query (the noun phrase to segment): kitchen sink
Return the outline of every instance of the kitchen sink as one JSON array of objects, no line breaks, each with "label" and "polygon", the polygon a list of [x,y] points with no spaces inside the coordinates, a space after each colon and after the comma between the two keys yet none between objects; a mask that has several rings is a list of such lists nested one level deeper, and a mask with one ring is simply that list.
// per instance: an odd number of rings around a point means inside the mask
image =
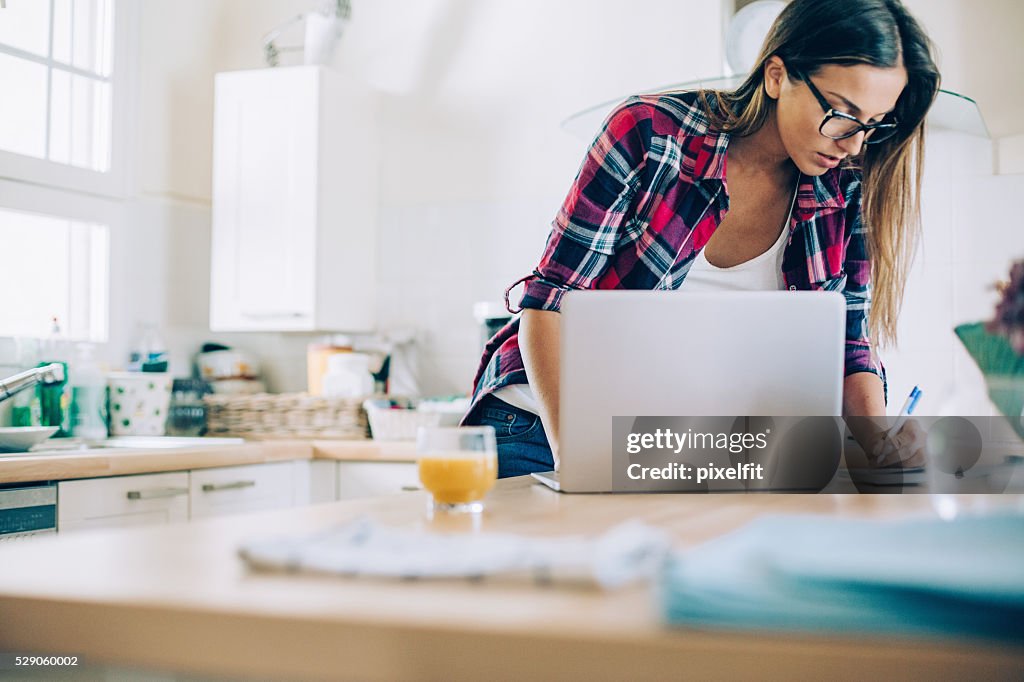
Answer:
[{"label": "kitchen sink", "polygon": [[121,436],[119,437],[112,437],[96,443],[89,443],[87,447],[114,448],[156,448],[160,449],[203,446],[234,445],[245,444],[244,439],[238,438],[173,437],[165,436]]},{"label": "kitchen sink", "polygon": [[76,452],[109,449],[162,449],[235,445],[245,444],[244,439],[238,438],[173,437],[165,436],[118,436],[95,441],[72,438],[50,439],[33,447],[30,451],[34,454]]}]

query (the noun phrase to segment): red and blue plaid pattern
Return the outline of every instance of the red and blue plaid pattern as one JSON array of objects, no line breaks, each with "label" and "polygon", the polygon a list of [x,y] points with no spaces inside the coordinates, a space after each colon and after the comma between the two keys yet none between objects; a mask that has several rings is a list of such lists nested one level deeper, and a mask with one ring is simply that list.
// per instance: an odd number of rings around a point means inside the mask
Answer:
[{"label": "red and blue plaid pattern", "polygon": [[[677,289],[683,282],[692,263],[724,217],[730,203],[724,183],[728,134],[712,130],[695,92],[634,96],[615,109],[594,141],[555,220],[536,271],[512,285],[506,295],[519,284],[525,284],[519,307],[558,311],[564,292],[573,289]],[[782,267],[788,290],[841,290],[847,301],[845,375],[867,370],[884,378],[883,367],[872,352],[866,322],[870,300],[870,271],[865,230],[861,215],[861,178],[856,170],[835,168],[816,178],[801,175]],[[483,396],[507,385],[528,382],[518,344],[519,317],[515,318],[488,342],[474,382],[473,406]]]}]

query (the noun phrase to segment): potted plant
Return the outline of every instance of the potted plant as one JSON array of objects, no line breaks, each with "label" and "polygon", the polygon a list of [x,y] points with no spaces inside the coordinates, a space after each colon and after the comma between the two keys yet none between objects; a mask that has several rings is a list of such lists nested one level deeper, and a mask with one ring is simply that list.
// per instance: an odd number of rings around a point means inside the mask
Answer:
[{"label": "potted plant", "polygon": [[961,325],[955,328],[956,334],[984,375],[989,395],[995,405],[1008,420],[1018,435],[1024,438],[1024,362],[1024,260],[1015,262],[1011,268],[1009,283],[1001,286],[1002,297],[996,308],[994,319],[989,321]]}]

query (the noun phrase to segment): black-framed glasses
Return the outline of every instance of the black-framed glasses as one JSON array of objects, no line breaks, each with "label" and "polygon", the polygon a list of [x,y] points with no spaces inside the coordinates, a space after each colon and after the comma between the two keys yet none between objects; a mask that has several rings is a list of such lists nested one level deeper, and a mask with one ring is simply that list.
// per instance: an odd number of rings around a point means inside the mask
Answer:
[{"label": "black-framed glasses", "polygon": [[864,123],[850,114],[834,109],[815,86],[808,76],[793,72],[796,77],[806,83],[810,91],[815,97],[825,114],[819,129],[820,134],[834,140],[839,140],[851,137],[862,131],[865,132],[864,144],[876,144],[890,138],[897,132],[899,123],[897,118],[891,114],[882,121],[874,124]]}]

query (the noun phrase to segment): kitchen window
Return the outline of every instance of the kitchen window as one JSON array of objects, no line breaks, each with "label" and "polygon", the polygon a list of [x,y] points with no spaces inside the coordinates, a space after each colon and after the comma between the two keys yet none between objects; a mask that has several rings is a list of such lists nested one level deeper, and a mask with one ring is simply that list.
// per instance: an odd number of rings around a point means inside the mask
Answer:
[{"label": "kitchen window", "polygon": [[0,8],[0,83],[4,83],[4,103],[0,110],[0,177],[119,198],[125,194],[125,144],[112,133],[128,121],[123,86],[128,59],[117,60],[117,55],[126,51],[128,17],[122,17],[131,3],[108,0],[6,0]]},{"label": "kitchen window", "polygon": [[118,0],[3,0],[0,4],[0,80],[4,92],[0,115],[0,251],[7,259],[7,277],[14,285],[0,311],[0,336],[48,337],[55,316],[66,339],[105,342],[108,331],[110,248],[111,227],[121,221],[123,205],[119,200],[127,197],[127,146],[130,124],[127,102],[132,3]]},{"label": "kitchen window", "polygon": [[16,286],[8,291],[0,318],[0,336],[47,338],[51,333],[52,319],[57,318],[63,338],[96,342],[107,341],[109,230],[106,225],[69,220],[41,214],[0,209],[0,243],[8,257],[5,266],[5,279]]}]

